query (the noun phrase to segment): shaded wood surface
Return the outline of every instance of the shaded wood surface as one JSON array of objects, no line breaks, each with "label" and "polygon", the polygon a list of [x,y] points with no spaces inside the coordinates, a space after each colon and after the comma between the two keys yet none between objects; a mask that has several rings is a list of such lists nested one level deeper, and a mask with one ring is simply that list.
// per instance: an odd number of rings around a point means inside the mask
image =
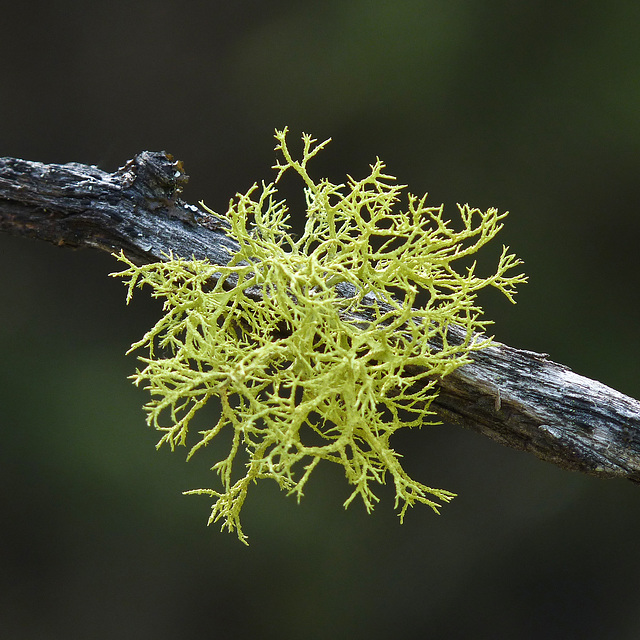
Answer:
[{"label": "shaded wood surface", "polygon": [[[238,245],[228,234],[226,221],[178,198],[187,178],[181,163],[163,152],[142,152],[113,174],[91,166],[74,163],[59,165],[0,157],[0,231],[43,240],[62,246],[96,248],[114,253],[122,250],[131,260],[139,264],[165,259],[167,254],[208,259],[215,264],[225,264]],[[544,354],[517,349],[496,342],[490,347],[473,355],[473,361],[439,381],[439,395],[432,407],[442,419],[468,427],[507,446],[532,453],[561,467],[603,477],[625,477],[640,483],[640,402],[549,360]],[[452,327],[452,337],[462,330]]]}]

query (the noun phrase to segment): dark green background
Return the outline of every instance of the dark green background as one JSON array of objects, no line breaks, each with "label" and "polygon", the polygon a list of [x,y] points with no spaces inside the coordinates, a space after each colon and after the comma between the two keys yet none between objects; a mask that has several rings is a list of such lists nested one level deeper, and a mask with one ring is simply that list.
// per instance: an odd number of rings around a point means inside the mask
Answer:
[{"label": "dark green background", "polygon": [[[524,259],[531,283],[522,288],[515,308],[494,296],[484,300],[497,338],[514,346],[548,352],[552,358],[633,396],[639,397],[638,252],[640,193],[640,4],[636,2],[360,1],[292,2],[89,2],[16,3],[4,8],[0,32],[0,154],[50,162],[81,161],[112,171],[142,149],[166,150],[183,160],[191,178],[185,197],[223,210],[232,194],[271,176],[273,129],[288,124],[296,137],[301,130],[335,140],[316,164],[317,175],[363,175],[377,154],[415,193],[429,191],[433,204],[446,203],[453,216],[457,202],[512,211],[501,239]],[[337,468],[318,469],[300,506],[272,486],[256,487],[244,510],[249,549],[214,525],[207,529],[208,499],[180,496],[183,490],[212,484],[205,460],[184,463],[184,453],[155,452],[156,434],[146,428],[141,406],[146,396],[126,380],[137,362],[123,353],[157,318],[158,308],[142,295],[127,309],[122,284],[106,276],[119,266],[106,254],[71,251],[17,238],[0,237],[0,635],[4,638],[575,638],[640,638],[640,488],[623,481],[603,481],[567,472],[458,428],[445,425],[397,436],[408,470],[422,481],[460,493],[440,517],[418,506],[398,525],[389,486],[372,517],[356,503],[346,513],[341,506],[349,491]]]}]

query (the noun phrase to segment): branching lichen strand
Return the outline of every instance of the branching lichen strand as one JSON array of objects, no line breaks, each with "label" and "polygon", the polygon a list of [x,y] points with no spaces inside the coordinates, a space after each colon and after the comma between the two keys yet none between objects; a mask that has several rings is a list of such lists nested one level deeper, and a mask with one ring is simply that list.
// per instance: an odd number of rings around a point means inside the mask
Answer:
[{"label": "branching lichen strand", "polygon": [[[348,176],[345,186],[311,179],[306,163],[325,146],[304,134],[302,158],[295,161],[287,147],[286,130],[276,131],[277,177],[274,183],[258,185],[232,200],[226,215],[240,249],[225,266],[170,256],[166,262],[137,266],[121,255],[128,268],[117,275],[128,278],[128,301],[136,287],[150,285],[153,296],[164,300],[165,315],[132,349],[146,347],[150,353],[132,379],[150,390],[151,400],[145,405],[148,423],[163,434],[158,445],[185,446],[192,418],[212,396],[220,400],[221,409],[218,423],[199,432],[199,439],[190,449],[189,458],[227,428],[234,434],[229,454],[212,466],[220,478],[222,488],[187,491],[215,498],[209,522],[219,521],[246,542],[238,517],[252,482],[269,478],[300,500],[309,477],[321,459],[341,465],[352,490],[344,506],[359,496],[369,512],[378,500],[371,487],[392,477],[400,518],[417,502],[436,510],[456,494],[419,483],[408,476],[389,440],[398,428],[432,424],[437,379],[469,361],[470,352],[486,347],[491,339],[472,337],[486,326],[475,298],[480,289],[493,286],[513,302],[514,287],[525,280],[524,275],[510,275],[520,261],[503,248],[495,273],[485,278],[475,275],[475,263],[459,273],[452,263],[476,252],[499,233],[505,214],[459,206],[462,228],[457,232],[443,216],[443,207],[427,207],[425,197],[408,196],[407,210],[397,210],[403,188],[378,159],[362,181]],[[287,204],[276,199],[278,180],[291,169],[303,179],[308,214],[303,234],[298,239],[289,232]],[[453,324],[465,328],[467,339],[461,344],[449,344],[446,329]],[[350,311],[364,307],[370,311],[370,325],[350,322]],[[237,472],[239,451],[248,454],[245,472]],[[350,285],[351,297],[344,296],[344,285]]]}]

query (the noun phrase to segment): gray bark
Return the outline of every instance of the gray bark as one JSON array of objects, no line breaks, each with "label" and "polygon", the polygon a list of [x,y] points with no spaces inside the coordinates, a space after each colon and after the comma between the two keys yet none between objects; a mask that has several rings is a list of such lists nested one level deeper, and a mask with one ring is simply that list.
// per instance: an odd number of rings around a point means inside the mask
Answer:
[{"label": "gray bark", "polygon": [[[228,232],[226,221],[178,198],[187,177],[180,163],[164,152],[143,152],[113,174],[80,163],[48,164],[0,157],[0,231],[45,240],[61,246],[97,248],[111,252],[123,251],[134,263],[141,264],[165,259],[172,252],[175,256],[205,258],[215,264],[225,264],[238,245]],[[472,355],[473,361],[438,381],[439,394],[432,406],[441,419],[463,425],[512,448],[528,451],[561,467],[603,477],[625,477],[640,483],[640,402],[595,381],[579,375],[562,365],[551,361],[543,354],[517,349],[496,342],[490,347]],[[451,327],[452,339],[462,330]],[[367,313],[363,309],[362,320],[366,322]]]}]

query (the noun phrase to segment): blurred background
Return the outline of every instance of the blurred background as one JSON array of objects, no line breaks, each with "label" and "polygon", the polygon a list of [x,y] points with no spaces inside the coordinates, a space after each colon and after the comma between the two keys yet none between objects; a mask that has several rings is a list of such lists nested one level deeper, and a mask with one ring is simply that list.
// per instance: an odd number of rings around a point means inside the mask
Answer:
[{"label": "blurred background", "polygon": [[[302,130],[334,141],[315,163],[316,176],[363,176],[378,155],[391,173],[456,216],[456,202],[511,211],[501,240],[524,259],[531,283],[521,288],[516,306],[490,295],[483,301],[497,339],[517,347],[547,352],[553,359],[632,396],[640,397],[638,259],[640,192],[640,6],[637,2],[361,1],[298,2],[279,0],[194,3],[169,0],[95,3],[64,1],[7,4],[0,27],[0,155],[50,162],[80,161],[113,171],[141,150],[165,150],[182,160],[191,178],[184,199],[224,211],[229,198],[258,180],[273,178],[273,128],[289,125],[292,141]],[[391,486],[380,489],[381,503],[370,517],[359,504],[341,508],[350,491],[338,469],[318,467],[299,506],[273,486],[255,486],[243,511],[248,549],[216,525],[206,528],[210,500],[180,495],[184,489],[215,486],[208,457],[185,464],[185,452],[155,451],[156,434],[146,427],[141,407],[147,396],[128,382],[137,360],[124,352],[158,319],[159,308],[142,293],[126,308],[123,283],[106,276],[119,266],[108,254],[69,250],[0,235],[0,513],[0,635],[4,638],[286,638],[640,638],[639,549],[640,488],[624,481],[604,481],[568,472],[449,424],[398,435],[395,444],[412,476],[460,494],[438,517],[425,507],[413,508],[401,527],[394,512]]]}]

